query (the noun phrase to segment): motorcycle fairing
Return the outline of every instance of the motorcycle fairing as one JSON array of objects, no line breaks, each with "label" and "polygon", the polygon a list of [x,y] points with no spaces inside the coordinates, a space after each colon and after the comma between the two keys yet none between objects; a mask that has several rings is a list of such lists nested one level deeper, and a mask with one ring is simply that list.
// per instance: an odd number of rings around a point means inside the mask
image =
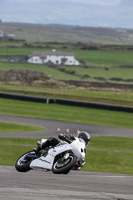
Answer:
[{"label": "motorcycle fairing", "polygon": [[80,142],[79,144],[79,140],[77,137],[76,140],[75,140],[70,144],[70,148],[71,147],[73,152],[78,159],[80,160],[81,158],[81,160],[85,159],[85,152],[84,151],[85,147],[85,143],[84,142]]},{"label": "motorcycle fairing", "polygon": [[62,143],[62,144],[55,146],[57,147],[51,148],[48,152],[48,153],[46,157],[42,156],[39,158],[34,160],[30,163],[30,167],[35,170],[36,169],[46,169],[51,170],[54,162],[54,160],[57,154],[58,156],[59,154],[72,149],[67,143]]}]

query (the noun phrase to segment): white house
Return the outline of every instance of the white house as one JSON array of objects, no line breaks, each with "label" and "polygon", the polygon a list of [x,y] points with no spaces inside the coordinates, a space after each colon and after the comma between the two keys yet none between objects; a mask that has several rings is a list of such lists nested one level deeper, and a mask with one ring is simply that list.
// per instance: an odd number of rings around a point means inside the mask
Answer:
[{"label": "white house", "polygon": [[4,32],[0,31],[0,39],[3,39],[4,36]]},{"label": "white house", "polygon": [[34,51],[32,55],[29,55],[28,61],[29,63],[40,64],[45,64],[52,63],[56,65],[80,65],[80,62],[79,61],[75,59],[74,53],[69,53],[53,50],[51,51]]},{"label": "white house", "polygon": [[0,40],[9,41],[10,40],[14,40],[15,39],[15,35],[13,34],[9,34],[5,33],[2,31],[0,31]]}]

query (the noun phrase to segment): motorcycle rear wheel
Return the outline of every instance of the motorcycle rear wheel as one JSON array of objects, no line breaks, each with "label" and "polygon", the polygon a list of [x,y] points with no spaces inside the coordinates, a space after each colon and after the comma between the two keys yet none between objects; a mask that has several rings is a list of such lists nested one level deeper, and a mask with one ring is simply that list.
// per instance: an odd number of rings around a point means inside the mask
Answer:
[{"label": "motorcycle rear wheel", "polygon": [[56,160],[52,168],[52,172],[55,174],[65,174],[69,173],[69,172],[75,165],[77,161],[76,155],[75,157],[72,153],[68,158],[63,161],[63,158],[60,158]]},{"label": "motorcycle rear wheel", "polygon": [[15,164],[15,167],[17,171],[22,172],[26,172],[31,170],[30,165],[30,164],[33,159],[30,159],[26,157],[27,155],[31,153],[32,155],[34,153],[35,155],[35,152],[31,151],[28,152],[19,157]]}]

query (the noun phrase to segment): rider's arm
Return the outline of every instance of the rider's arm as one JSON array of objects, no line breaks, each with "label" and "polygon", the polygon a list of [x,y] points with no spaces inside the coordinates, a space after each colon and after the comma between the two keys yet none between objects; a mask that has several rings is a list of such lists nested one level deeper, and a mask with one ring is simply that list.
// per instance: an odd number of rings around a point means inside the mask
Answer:
[{"label": "rider's arm", "polygon": [[76,140],[74,139],[76,138],[72,135],[70,135],[66,136],[72,141]]},{"label": "rider's arm", "polygon": [[69,143],[70,144],[73,140],[70,139],[70,137],[64,134],[61,133],[58,135],[59,139],[60,139]]}]

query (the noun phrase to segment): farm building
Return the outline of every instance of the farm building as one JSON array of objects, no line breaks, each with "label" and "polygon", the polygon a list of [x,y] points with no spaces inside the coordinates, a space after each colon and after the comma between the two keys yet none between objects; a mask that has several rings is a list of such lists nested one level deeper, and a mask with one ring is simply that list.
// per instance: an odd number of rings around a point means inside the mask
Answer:
[{"label": "farm building", "polygon": [[15,39],[15,35],[13,34],[7,34],[1,31],[0,32],[0,42],[2,40],[3,41],[7,41],[14,40]]},{"label": "farm building", "polygon": [[69,53],[53,50],[51,51],[34,51],[32,55],[29,55],[28,61],[29,63],[40,64],[45,64],[52,63],[56,65],[70,65],[68,66],[75,65],[80,65],[80,62],[79,61],[75,59],[74,53]]}]

